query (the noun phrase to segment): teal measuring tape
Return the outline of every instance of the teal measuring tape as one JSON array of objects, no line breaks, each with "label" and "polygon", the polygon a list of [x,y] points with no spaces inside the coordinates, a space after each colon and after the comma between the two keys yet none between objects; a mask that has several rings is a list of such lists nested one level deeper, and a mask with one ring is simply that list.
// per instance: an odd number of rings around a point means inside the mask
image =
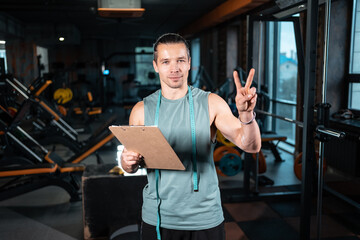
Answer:
[{"label": "teal measuring tape", "polygon": [[[198,182],[197,171],[196,150],[196,137],[195,120],[194,105],[192,93],[191,89],[188,85],[189,102],[190,118],[191,129],[192,141],[192,152],[193,174],[193,183],[194,191],[198,191]],[[161,200],[159,196],[158,186],[158,182],[160,173],[159,169],[155,169],[156,191],[158,208],[157,215],[157,227],[156,225],[157,239],[161,240],[160,228],[161,220],[160,210]],[[156,110],[155,117],[154,126],[158,126],[159,113],[161,101],[161,91],[160,89],[159,93]]]},{"label": "teal measuring tape", "polygon": [[[159,173],[159,169],[155,169],[156,190],[157,200],[157,205],[158,209],[157,214],[157,227],[156,225],[157,239],[160,240],[161,240],[160,227],[161,220],[160,211],[161,200],[159,196],[158,185]],[[158,122],[160,106],[161,102],[161,91],[160,89],[159,93],[156,110],[155,119],[155,126],[158,126]]]},{"label": "teal measuring tape", "polygon": [[193,179],[194,191],[198,191],[198,185],[197,170],[196,151],[196,137],[195,120],[194,105],[192,93],[191,89],[188,85],[190,112],[191,131],[192,139],[192,152],[193,172]]}]

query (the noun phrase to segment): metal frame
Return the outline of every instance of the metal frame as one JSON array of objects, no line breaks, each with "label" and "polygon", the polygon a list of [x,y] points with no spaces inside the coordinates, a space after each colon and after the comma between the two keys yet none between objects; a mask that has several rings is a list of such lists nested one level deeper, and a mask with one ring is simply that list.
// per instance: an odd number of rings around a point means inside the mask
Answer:
[{"label": "metal frame", "polygon": [[[314,184],[313,173],[315,160],[314,137],[314,133],[317,133],[317,137],[322,142],[320,148],[321,153],[319,161],[318,186],[317,227],[318,227],[317,238],[320,239],[321,233],[321,218],[322,198],[323,182],[322,178],[323,174],[322,159],[324,154],[323,151],[324,145],[323,141],[327,140],[327,136],[344,139],[345,133],[327,128],[325,116],[329,113],[326,113],[326,92],[327,76],[326,72],[328,45],[329,38],[330,10],[331,4],[330,0],[325,1],[319,0],[308,0],[306,10],[307,10],[306,41],[306,47],[305,58],[303,58],[303,45],[302,45],[299,21],[295,19],[294,23],[296,42],[298,49],[298,64],[300,81],[304,84],[301,90],[303,94],[304,98],[303,142],[302,171],[301,194],[300,236],[301,240],[310,240],[311,212],[313,195],[312,195]],[[317,49],[317,36],[318,26],[319,2],[326,2],[326,8],[325,45],[324,56],[323,75],[322,104],[318,108],[318,119],[316,123],[314,120],[315,96]],[[339,194],[325,185],[324,189],[340,198]],[[359,204],[346,198],[342,199],[358,208]],[[248,65],[249,67],[253,56],[248,56]],[[250,45],[249,53],[252,54],[252,45]],[[249,26],[253,26],[252,22]]]},{"label": "metal frame", "polygon": [[[253,35],[253,21],[257,21],[288,22],[293,22],[295,38],[297,50],[298,66],[298,72],[301,83],[304,83],[304,74],[305,70],[304,59],[304,48],[301,34],[299,18],[295,17],[291,17],[285,18],[280,19],[271,17],[260,17],[248,16],[248,44],[247,67],[248,72],[252,66],[253,56],[253,44],[250,40]],[[293,104],[285,101],[275,99],[271,99],[271,102],[281,103],[294,106],[298,104],[295,103]],[[274,38],[274,42],[275,50],[273,51],[277,52],[279,48],[279,43],[278,38]],[[278,75],[278,71],[273,71],[273,79],[277,79]],[[274,25],[274,31],[279,34],[278,27],[277,25]],[[272,112],[276,112],[276,105],[272,104]],[[272,120],[272,129],[275,129],[276,122]],[[277,88],[276,81],[273,86],[275,90]],[[304,91],[302,87],[301,92],[303,96]],[[276,91],[273,95],[276,99]],[[278,59],[274,62],[279,62]]]},{"label": "metal frame", "polygon": [[310,239],[311,212],[312,198],[312,191],[311,191],[313,179],[313,163],[315,159],[314,152],[314,139],[313,135],[315,130],[314,121],[314,112],[315,88],[314,88],[316,80],[316,59],[318,20],[318,0],[309,0],[307,10],[306,41],[305,64],[304,108],[303,146],[302,169],[302,183],[301,187],[302,191],[301,198],[301,207],[300,230],[300,240]]},{"label": "metal frame", "polygon": [[[310,225],[312,198],[311,192],[312,184],[312,175],[313,169],[312,164],[314,161],[314,140],[313,135],[315,131],[314,116],[314,107],[315,93],[314,89],[316,77],[315,73],[316,65],[316,49],[318,20],[318,0],[309,0],[307,4],[307,17],[306,40],[306,52],[304,58],[303,46],[301,37],[299,20],[294,18],[282,19],[268,18],[269,21],[293,21],[294,25],[295,38],[297,47],[299,76],[301,82],[305,85],[302,90],[304,98],[304,115],[303,138],[303,145],[302,174],[303,178],[301,186],[301,205],[300,234],[300,239],[310,239]],[[252,43],[249,39],[253,36],[253,22],[260,18],[253,18],[248,16],[248,56],[247,62],[248,70],[250,69],[253,57],[253,47]]]},{"label": "metal frame", "polygon": [[[269,17],[256,17],[247,15],[247,72],[251,69],[253,60],[253,44],[252,40],[254,31],[253,30],[254,25],[254,21],[272,21],[276,22],[283,21],[291,21],[294,23],[296,43],[298,51],[297,52],[299,64],[299,71],[304,70],[304,60],[302,40],[301,38],[300,29],[299,18],[294,18],[280,19]],[[246,154],[244,164],[244,190],[245,194],[248,194],[248,198],[252,200],[259,199],[264,199],[272,197],[283,197],[298,196],[301,192],[295,191],[283,192],[265,193],[261,193],[255,192],[255,195],[250,194],[250,183],[251,173],[254,169],[252,169],[250,162],[252,161],[252,157],[250,154]],[[255,183],[257,183],[256,179],[257,177],[256,170],[257,168],[255,167],[255,173],[252,175],[255,176]],[[299,79],[303,80],[303,74],[301,74]],[[274,42],[274,45],[278,45],[278,42]],[[254,187],[257,189],[257,186]],[[274,77],[276,78],[276,74]]]},{"label": "metal frame", "polygon": [[348,68],[349,73],[352,73],[353,61],[353,56],[354,44],[355,22],[356,8],[356,4],[359,4],[360,4],[359,2],[357,3],[357,0],[353,0],[353,9],[352,13],[351,28],[351,34],[350,47],[349,66],[349,70]]}]

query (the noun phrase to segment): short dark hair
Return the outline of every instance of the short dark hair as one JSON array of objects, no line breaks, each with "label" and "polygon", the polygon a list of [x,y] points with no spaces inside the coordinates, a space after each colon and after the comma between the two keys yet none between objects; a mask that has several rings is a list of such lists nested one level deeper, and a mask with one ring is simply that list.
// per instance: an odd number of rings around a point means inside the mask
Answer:
[{"label": "short dark hair", "polygon": [[181,36],[179,34],[173,33],[168,33],[161,35],[156,41],[153,46],[154,56],[154,60],[156,63],[157,59],[157,48],[159,44],[172,44],[181,43],[185,44],[187,51],[188,58],[190,58],[190,50],[189,45],[185,39]]}]

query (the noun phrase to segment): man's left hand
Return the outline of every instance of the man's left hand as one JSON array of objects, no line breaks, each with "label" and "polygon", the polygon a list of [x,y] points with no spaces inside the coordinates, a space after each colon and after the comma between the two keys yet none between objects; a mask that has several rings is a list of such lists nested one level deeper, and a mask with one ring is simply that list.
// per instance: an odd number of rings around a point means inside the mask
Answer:
[{"label": "man's left hand", "polygon": [[255,107],[257,98],[256,89],[255,87],[250,88],[250,87],[252,83],[255,72],[255,69],[252,68],[249,73],[246,83],[244,87],[241,84],[237,70],[233,72],[234,81],[236,86],[237,92],[235,99],[235,102],[240,116],[241,114],[248,112],[252,112]]}]

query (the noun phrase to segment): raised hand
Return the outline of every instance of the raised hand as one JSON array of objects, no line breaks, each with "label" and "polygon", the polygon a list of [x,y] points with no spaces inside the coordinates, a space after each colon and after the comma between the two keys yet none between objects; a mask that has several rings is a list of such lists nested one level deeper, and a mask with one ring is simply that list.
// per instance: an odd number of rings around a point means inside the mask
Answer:
[{"label": "raised hand", "polygon": [[234,81],[236,86],[237,92],[235,99],[236,106],[240,115],[242,113],[245,112],[252,112],[255,107],[257,98],[256,89],[255,87],[250,88],[250,87],[252,83],[255,72],[255,69],[252,68],[249,73],[246,83],[244,87],[241,84],[237,71],[233,72]]}]

